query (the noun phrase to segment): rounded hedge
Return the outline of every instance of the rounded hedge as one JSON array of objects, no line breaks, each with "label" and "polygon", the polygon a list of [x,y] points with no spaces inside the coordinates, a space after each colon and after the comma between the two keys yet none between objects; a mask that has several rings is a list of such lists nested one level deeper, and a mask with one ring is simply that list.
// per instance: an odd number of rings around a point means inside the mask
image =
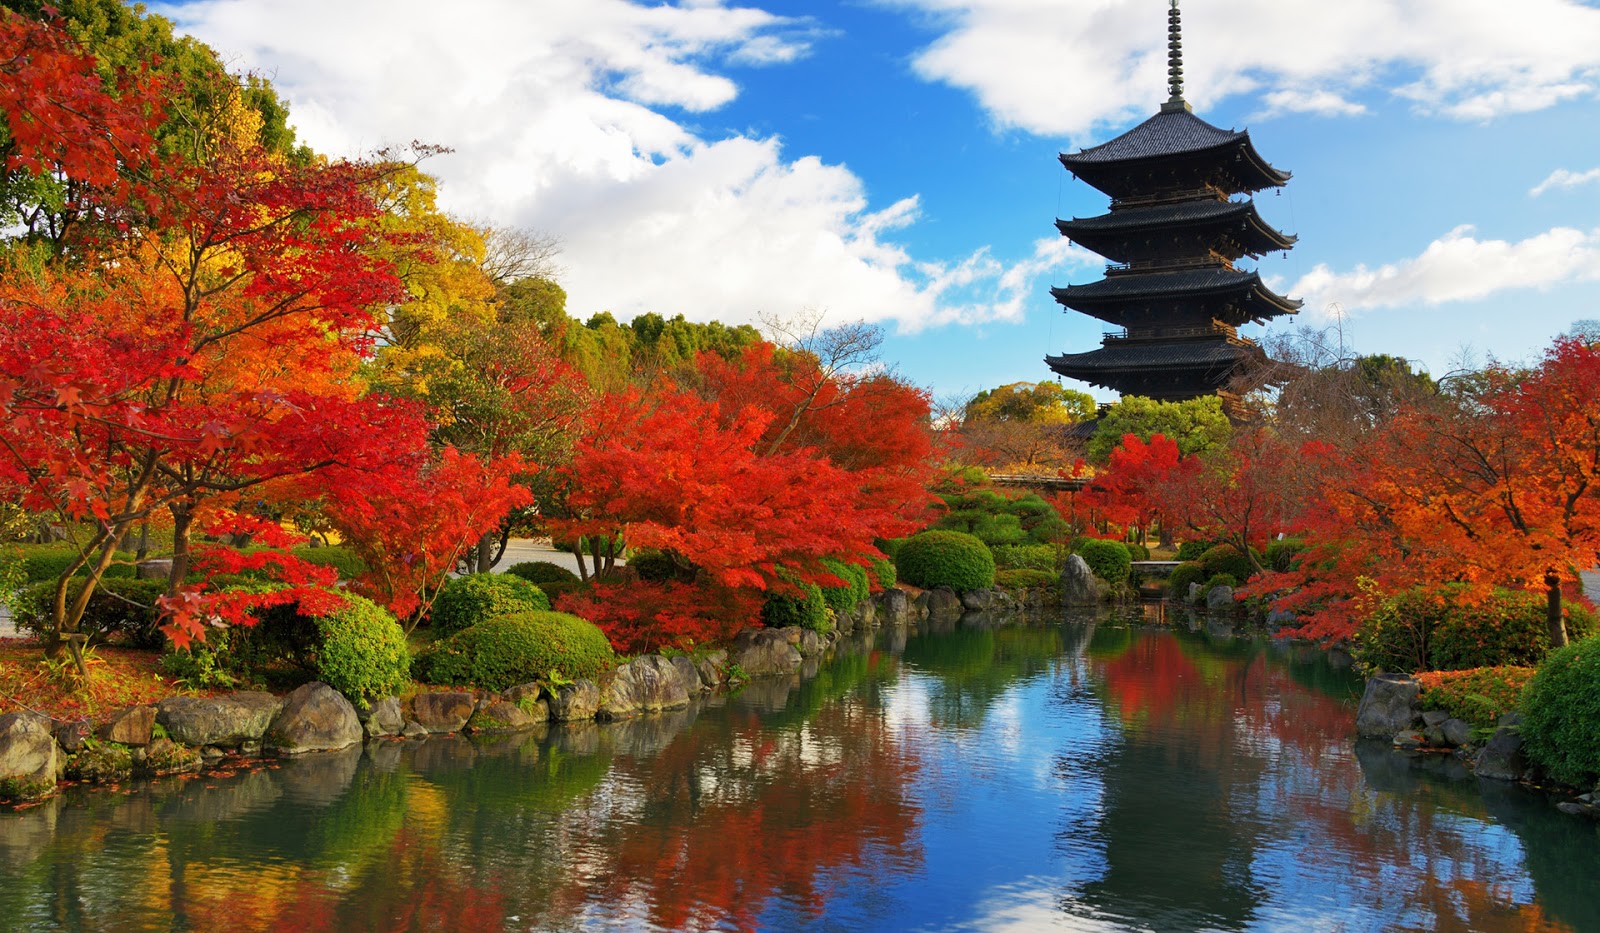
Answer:
[{"label": "rounded hedge", "polygon": [[[101,578],[93,592],[78,625],[78,631],[88,637],[88,645],[98,645],[112,638],[119,638],[138,648],[159,648],[166,638],[158,627],[162,616],[156,601],[167,592],[166,580],[143,580],[124,577]],[[16,627],[44,640],[54,638],[49,622],[56,581],[52,579],[27,585],[13,597],[11,607]],[[68,583],[66,598],[69,605],[81,594],[86,580],[74,577]]]},{"label": "rounded hedge", "polygon": [[545,611],[551,608],[549,599],[537,586],[518,576],[490,573],[474,573],[450,580],[437,596],[431,611],[431,624],[436,635],[447,636],[490,619],[528,611]]},{"label": "rounded hedge", "polygon": [[355,580],[365,574],[368,568],[364,561],[351,548],[340,546],[311,547],[303,546],[293,548],[293,554],[307,563],[334,568],[341,580]]},{"label": "rounded hedge", "polygon": [[615,665],[615,655],[608,640],[598,627],[579,617],[565,613],[545,611],[528,611],[489,619],[433,643],[418,656],[415,665],[419,678],[431,684],[464,686],[469,684],[494,691],[555,676],[569,680],[594,679]]},{"label": "rounded hedge", "polygon": [[1145,545],[1132,542],[1124,542],[1130,553],[1131,558],[1136,561],[1145,561],[1150,559],[1150,551]]},{"label": "rounded hedge", "polygon": [[821,586],[821,593],[826,604],[837,615],[846,615],[852,612],[857,604],[868,597],[870,588],[865,569],[857,565],[833,558],[823,558],[822,563],[827,571],[844,581],[844,585],[836,587]]},{"label": "rounded hedge", "polygon": [[1222,573],[1211,576],[1203,585],[1205,597],[1209,600],[1212,592],[1219,587],[1236,588],[1239,584],[1238,579],[1231,574]]},{"label": "rounded hedge", "polygon": [[831,631],[833,626],[822,589],[817,584],[799,583],[801,595],[787,595],[770,592],[762,606],[761,618],[764,625],[776,628],[792,626],[798,626],[820,632]]},{"label": "rounded hedge", "polygon": [[1589,637],[1551,652],[1528,685],[1522,699],[1522,721],[1520,731],[1528,757],[1556,779],[1578,787],[1591,788],[1600,776],[1600,729],[1595,728],[1600,719],[1600,637]]},{"label": "rounded hedge", "polygon": [[1250,558],[1231,545],[1225,544],[1218,544],[1207,550],[1199,559],[1207,578],[1220,574],[1227,574],[1239,581],[1246,581],[1256,572]]},{"label": "rounded hedge", "polygon": [[1048,572],[1058,571],[1057,558],[1057,549],[1052,545],[1040,544],[1008,545],[991,548],[997,567],[1001,569],[1027,569]]},{"label": "rounded hedge", "polygon": [[871,561],[871,569],[872,577],[878,587],[885,590],[895,587],[898,579],[896,569],[892,560],[885,558],[876,558]]},{"label": "rounded hedge", "polygon": [[1095,575],[1113,586],[1118,587],[1126,583],[1131,573],[1131,556],[1127,547],[1120,541],[1093,539],[1087,539],[1079,544],[1076,552],[1088,565]]},{"label": "rounded hedge", "polygon": [[992,554],[982,540],[965,533],[933,529],[905,539],[896,556],[897,577],[912,585],[926,589],[948,587],[960,593],[992,587],[996,568]]},{"label": "rounded hedge", "polygon": [[1200,557],[1216,545],[1216,542],[1204,540],[1183,541],[1179,546],[1176,553],[1176,559],[1183,562],[1192,561],[1198,561]]},{"label": "rounded hedge", "polygon": [[564,567],[548,561],[529,561],[512,564],[504,572],[540,586],[547,583],[580,583],[580,578],[576,573]]},{"label": "rounded hedge", "polygon": [[1166,577],[1166,584],[1169,596],[1178,599],[1186,599],[1191,583],[1203,583],[1206,579],[1206,574],[1204,569],[1198,561],[1189,560],[1181,563]]},{"label": "rounded hedge", "polygon": [[995,586],[1007,589],[1019,589],[1054,586],[1058,581],[1058,575],[1052,572],[1024,568],[1022,569],[1006,569],[997,571],[995,577]]},{"label": "rounded hedge", "polygon": [[347,605],[314,619],[321,639],[316,655],[317,674],[321,680],[348,697],[361,708],[366,708],[370,700],[399,693],[409,679],[411,661],[404,631],[393,615],[370,600],[354,594],[341,593]]}]

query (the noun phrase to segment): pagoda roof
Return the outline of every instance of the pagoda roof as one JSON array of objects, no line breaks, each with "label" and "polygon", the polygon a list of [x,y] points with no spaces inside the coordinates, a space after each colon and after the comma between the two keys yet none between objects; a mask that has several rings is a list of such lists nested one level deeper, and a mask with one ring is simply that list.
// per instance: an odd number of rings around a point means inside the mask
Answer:
[{"label": "pagoda roof", "polygon": [[1160,112],[1108,142],[1072,153],[1060,153],[1060,161],[1075,174],[1102,190],[1106,190],[1102,183],[1123,170],[1144,162],[1211,157],[1217,162],[1230,161],[1229,152],[1234,151],[1244,164],[1237,167],[1237,178],[1245,191],[1284,185],[1292,175],[1272,166],[1253,148],[1247,130],[1223,130],[1194,115],[1185,108],[1165,108]]},{"label": "pagoda roof", "polygon": [[1193,340],[1166,342],[1115,340],[1089,352],[1048,356],[1044,359],[1053,371],[1069,376],[1156,369],[1213,369],[1232,366],[1243,358],[1256,356],[1261,352],[1258,348],[1222,340]]},{"label": "pagoda roof", "polygon": [[[1204,198],[1167,204],[1121,208],[1099,216],[1055,221],[1063,236],[1116,260],[1117,244],[1131,235],[1199,228],[1221,228],[1237,224],[1238,234],[1233,237],[1245,252],[1255,255],[1292,247],[1298,237],[1282,233],[1262,220],[1252,201],[1232,201]],[[1096,244],[1105,245],[1111,252],[1099,248]]]},{"label": "pagoda roof", "polygon": [[1263,284],[1259,272],[1212,267],[1177,271],[1116,274],[1089,284],[1051,289],[1052,295],[1062,304],[1079,310],[1166,298],[1184,300],[1208,296],[1245,295],[1263,301],[1261,313],[1247,315],[1254,320],[1298,311],[1303,302],[1278,295]]}]

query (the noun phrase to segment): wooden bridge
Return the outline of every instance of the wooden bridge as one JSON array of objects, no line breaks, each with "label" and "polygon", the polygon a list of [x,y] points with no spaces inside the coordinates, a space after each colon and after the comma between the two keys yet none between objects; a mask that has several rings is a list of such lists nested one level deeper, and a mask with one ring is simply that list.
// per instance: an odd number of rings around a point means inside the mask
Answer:
[{"label": "wooden bridge", "polygon": [[1031,489],[1041,491],[1079,491],[1089,484],[1090,478],[1084,477],[1073,478],[1040,474],[992,474],[988,477],[994,485]]},{"label": "wooden bridge", "polygon": [[1131,565],[1132,570],[1148,577],[1152,576],[1167,577],[1182,562],[1176,561],[1163,561],[1145,560],[1143,561],[1133,561]]}]

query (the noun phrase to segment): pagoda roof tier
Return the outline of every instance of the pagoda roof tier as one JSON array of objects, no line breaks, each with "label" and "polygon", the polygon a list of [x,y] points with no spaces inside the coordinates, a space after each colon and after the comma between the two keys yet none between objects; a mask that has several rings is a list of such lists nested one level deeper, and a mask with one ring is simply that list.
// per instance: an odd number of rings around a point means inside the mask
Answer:
[{"label": "pagoda roof tier", "polygon": [[1098,216],[1055,221],[1059,231],[1074,242],[1116,262],[1125,262],[1150,249],[1150,242],[1169,240],[1180,234],[1198,238],[1231,260],[1247,255],[1258,256],[1292,247],[1298,237],[1285,234],[1268,225],[1260,216],[1252,202],[1209,199],[1196,199],[1167,204],[1123,208]]},{"label": "pagoda roof tier", "polygon": [[[1060,153],[1060,162],[1078,177],[1112,197],[1118,199],[1151,193],[1149,177],[1157,167],[1170,167],[1174,179],[1213,184],[1230,193],[1250,192],[1286,184],[1291,174],[1272,167],[1254,148],[1246,131],[1222,130],[1180,108],[1165,109],[1113,140],[1075,153]],[[1191,187],[1174,181],[1173,187]]]},{"label": "pagoda roof tier", "polygon": [[1213,392],[1242,366],[1264,358],[1264,352],[1254,345],[1219,339],[1207,340],[1159,341],[1109,340],[1101,347],[1089,352],[1048,356],[1044,359],[1050,369],[1061,375],[1122,393],[1174,398],[1195,397]]},{"label": "pagoda roof tier", "polygon": [[1050,289],[1059,303],[1107,322],[1122,326],[1150,324],[1153,314],[1171,320],[1175,314],[1222,321],[1235,325],[1297,312],[1303,302],[1280,296],[1264,285],[1258,272],[1215,267],[1168,272],[1116,274],[1089,284]]}]

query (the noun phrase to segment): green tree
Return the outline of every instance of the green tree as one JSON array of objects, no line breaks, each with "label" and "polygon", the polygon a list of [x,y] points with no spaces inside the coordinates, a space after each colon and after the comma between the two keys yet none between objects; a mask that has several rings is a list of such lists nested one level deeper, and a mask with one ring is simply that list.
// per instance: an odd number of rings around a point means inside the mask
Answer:
[{"label": "green tree", "polygon": [[1092,396],[1082,392],[1065,388],[1053,382],[1043,381],[1036,383],[1018,382],[979,392],[966,406],[964,421],[969,422],[1012,422],[1062,424],[1088,420],[1095,416],[1097,405]]},{"label": "green tree", "polygon": [[1088,444],[1087,455],[1091,462],[1104,464],[1125,435],[1132,434],[1147,443],[1158,433],[1174,440],[1178,445],[1180,454],[1186,456],[1203,453],[1225,444],[1233,430],[1217,396],[1208,396],[1176,402],[1161,401],[1139,396],[1124,396],[1107,411]]}]

